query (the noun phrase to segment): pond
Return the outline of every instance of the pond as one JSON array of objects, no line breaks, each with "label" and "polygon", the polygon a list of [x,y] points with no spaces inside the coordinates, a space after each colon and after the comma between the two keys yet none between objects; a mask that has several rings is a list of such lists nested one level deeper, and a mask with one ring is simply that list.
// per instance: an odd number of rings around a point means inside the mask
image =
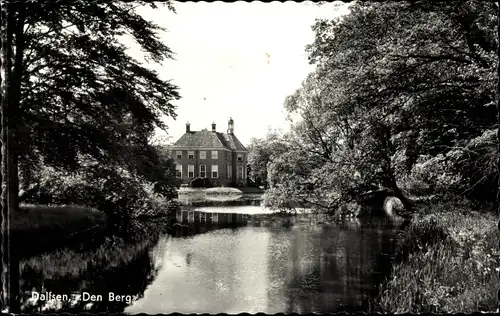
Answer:
[{"label": "pond", "polygon": [[369,300],[377,294],[378,286],[389,270],[394,238],[397,231],[390,222],[349,220],[341,223],[334,223],[312,214],[288,216],[274,214],[260,206],[259,199],[244,197],[238,200],[221,202],[217,206],[207,200],[206,205],[189,203],[189,198],[176,215],[177,223],[168,231],[164,224],[136,223],[148,236],[125,241],[112,236],[100,245],[89,248],[71,248],[24,259],[20,265],[23,312],[68,311],[146,313],[251,313],[367,311]]}]

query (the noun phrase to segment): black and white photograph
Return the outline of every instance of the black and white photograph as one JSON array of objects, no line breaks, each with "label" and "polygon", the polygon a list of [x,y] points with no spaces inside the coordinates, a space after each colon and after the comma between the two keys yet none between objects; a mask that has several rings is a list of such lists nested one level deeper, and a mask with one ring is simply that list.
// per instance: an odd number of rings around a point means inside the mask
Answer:
[{"label": "black and white photograph", "polygon": [[417,0],[394,1],[214,2],[87,0],[1,0],[1,102],[2,312],[15,313],[233,314],[246,313],[454,313],[499,312],[500,289],[500,144],[500,6],[498,1],[465,0],[445,1]]}]

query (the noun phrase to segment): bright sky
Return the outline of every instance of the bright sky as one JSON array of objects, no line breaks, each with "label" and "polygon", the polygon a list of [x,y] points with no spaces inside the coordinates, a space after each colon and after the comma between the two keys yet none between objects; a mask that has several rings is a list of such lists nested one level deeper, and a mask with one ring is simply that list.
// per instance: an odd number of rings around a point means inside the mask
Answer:
[{"label": "bright sky", "polygon": [[[177,120],[166,119],[170,141],[175,142],[185,131],[185,122],[190,121],[192,130],[210,129],[212,121],[216,123],[218,131],[226,132],[228,117],[233,117],[235,134],[243,144],[247,145],[252,137],[264,137],[269,129],[287,129],[288,124],[285,118],[283,103],[286,97],[295,91],[313,68],[308,63],[305,52],[305,45],[312,43],[314,39],[314,34],[311,28],[317,18],[330,18],[348,13],[347,5],[341,2],[326,3],[320,6],[311,3],[281,2],[264,3],[260,2],[209,3],[203,2],[175,2],[176,14],[163,7],[159,9],[141,8],[140,12],[146,19],[151,20],[169,30],[160,36],[176,55],[176,60],[169,60],[153,67],[159,72],[162,79],[170,80],[179,87],[182,99],[174,102],[177,107]],[[166,136],[161,131],[157,136]],[[138,56],[136,51],[131,53]]]}]

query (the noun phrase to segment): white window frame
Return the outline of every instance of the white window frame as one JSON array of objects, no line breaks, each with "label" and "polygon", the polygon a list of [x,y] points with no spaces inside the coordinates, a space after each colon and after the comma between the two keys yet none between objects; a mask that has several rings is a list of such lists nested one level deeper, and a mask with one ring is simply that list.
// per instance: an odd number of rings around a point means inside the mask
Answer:
[{"label": "white window frame", "polygon": [[[194,165],[188,165],[188,178],[194,178],[195,173],[194,172]],[[192,172],[192,176],[191,174]]]},{"label": "white window frame", "polygon": [[216,150],[212,150],[211,153],[211,159],[218,159],[218,151]]},{"label": "white window frame", "polygon": [[[182,178],[183,170],[182,171],[183,167],[181,164],[177,164],[176,167],[176,178]],[[180,172],[180,176],[177,175],[177,172]]]},{"label": "white window frame", "polygon": [[206,151],[200,151],[200,159],[206,159]]},{"label": "white window frame", "polygon": [[[206,165],[200,165],[200,178],[206,178],[207,173],[206,169]],[[202,170],[202,168],[203,166],[205,170]]]},{"label": "white window frame", "polygon": [[227,172],[226,176],[229,180],[231,177],[232,171],[232,167],[231,165],[227,165]]},{"label": "white window frame", "polygon": [[176,158],[178,159],[182,159],[182,151],[176,151]]},{"label": "white window frame", "polygon": [[194,223],[194,211],[188,211],[188,223]]},{"label": "white window frame", "polygon": [[194,160],[194,151],[188,151],[188,159]]},{"label": "white window frame", "polygon": [[[237,175],[238,179],[244,179],[244,167],[242,166],[238,166],[238,171]],[[241,174],[240,172],[241,169]]]},{"label": "white window frame", "polygon": [[[211,168],[211,178],[218,178],[219,173],[218,170],[218,165],[212,165]],[[216,172],[217,173],[215,177],[214,176],[214,172]]]}]

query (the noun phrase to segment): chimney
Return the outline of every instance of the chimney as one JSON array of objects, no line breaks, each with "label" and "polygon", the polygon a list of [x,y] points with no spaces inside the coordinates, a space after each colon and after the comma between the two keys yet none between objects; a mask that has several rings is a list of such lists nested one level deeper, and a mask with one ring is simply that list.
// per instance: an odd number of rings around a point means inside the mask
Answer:
[{"label": "chimney", "polygon": [[188,121],[186,124],[186,133],[190,133],[190,124]]},{"label": "chimney", "polygon": [[234,122],[232,118],[230,117],[229,121],[228,122],[228,129],[227,133],[230,134],[234,134]]},{"label": "chimney", "polygon": [[216,125],[214,121],[212,124],[212,132],[216,132]]}]

